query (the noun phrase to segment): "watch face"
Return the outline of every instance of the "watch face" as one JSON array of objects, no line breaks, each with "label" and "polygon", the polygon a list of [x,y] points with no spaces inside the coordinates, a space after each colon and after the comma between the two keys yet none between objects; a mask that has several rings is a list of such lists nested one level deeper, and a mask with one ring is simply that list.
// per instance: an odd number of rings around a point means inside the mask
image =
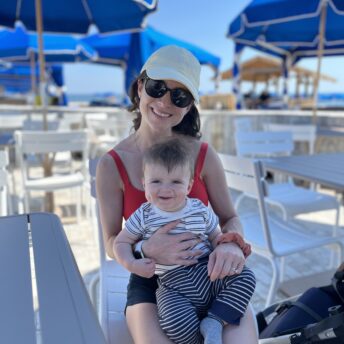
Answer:
[{"label": "watch face", "polygon": [[141,253],[138,251],[134,251],[134,257],[137,259],[141,259],[142,257],[141,258]]}]

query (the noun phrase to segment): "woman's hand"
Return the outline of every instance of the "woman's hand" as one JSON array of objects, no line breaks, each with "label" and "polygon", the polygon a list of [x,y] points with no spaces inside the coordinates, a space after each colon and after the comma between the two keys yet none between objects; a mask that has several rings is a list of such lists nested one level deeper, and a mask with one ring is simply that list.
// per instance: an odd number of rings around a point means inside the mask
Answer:
[{"label": "woman's hand", "polygon": [[145,257],[153,258],[155,262],[168,265],[184,265],[184,266],[196,264],[198,260],[194,258],[202,254],[202,250],[192,250],[193,247],[201,241],[194,233],[189,232],[178,234],[170,234],[169,232],[176,227],[179,221],[177,220],[165,225],[153,234],[149,239],[144,241],[142,248]]},{"label": "woman's hand", "polygon": [[232,243],[223,243],[218,245],[210,255],[208,265],[208,274],[211,281],[215,281],[217,279],[221,279],[227,276],[241,273],[245,263],[245,259],[242,251],[236,244]]}]

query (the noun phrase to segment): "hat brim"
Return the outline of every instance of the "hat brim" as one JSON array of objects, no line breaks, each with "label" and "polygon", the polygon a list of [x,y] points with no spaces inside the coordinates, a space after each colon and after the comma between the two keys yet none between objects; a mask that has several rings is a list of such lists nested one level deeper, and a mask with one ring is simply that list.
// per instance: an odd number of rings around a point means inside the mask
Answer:
[{"label": "hat brim", "polygon": [[172,80],[178,82],[182,84],[189,90],[193,97],[196,103],[199,103],[199,98],[198,89],[195,89],[195,88],[189,80],[190,79],[186,78],[183,74],[177,72],[175,69],[158,67],[154,67],[147,70],[146,69],[146,74],[147,74],[149,78],[151,78],[155,80]]}]

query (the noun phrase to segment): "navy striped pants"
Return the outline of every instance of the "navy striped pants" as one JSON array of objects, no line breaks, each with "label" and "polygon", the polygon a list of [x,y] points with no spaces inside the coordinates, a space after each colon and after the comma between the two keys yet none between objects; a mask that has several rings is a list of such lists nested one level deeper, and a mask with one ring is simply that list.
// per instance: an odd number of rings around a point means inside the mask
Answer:
[{"label": "navy striped pants", "polygon": [[232,276],[228,276],[221,280],[210,281],[207,270],[208,258],[193,266],[187,267],[180,267],[170,271],[161,276],[158,281],[159,287],[156,292],[160,326],[170,339],[177,344],[198,344],[204,342],[199,330],[200,322],[209,312],[211,316],[232,324],[239,324],[240,320],[246,309],[255,288],[255,277],[252,271],[245,266],[241,274]]}]

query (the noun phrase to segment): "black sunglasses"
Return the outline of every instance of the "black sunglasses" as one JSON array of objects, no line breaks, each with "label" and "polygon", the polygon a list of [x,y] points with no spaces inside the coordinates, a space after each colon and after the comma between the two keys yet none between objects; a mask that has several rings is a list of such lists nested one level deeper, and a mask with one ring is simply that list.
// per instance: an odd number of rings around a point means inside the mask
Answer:
[{"label": "black sunglasses", "polygon": [[172,89],[168,88],[165,82],[161,80],[154,80],[147,77],[145,79],[145,90],[147,94],[151,97],[156,98],[160,98],[164,96],[169,90],[170,93],[171,101],[175,106],[180,108],[184,108],[188,106],[192,103],[194,99],[191,93],[187,90],[180,88],[176,88]]}]

